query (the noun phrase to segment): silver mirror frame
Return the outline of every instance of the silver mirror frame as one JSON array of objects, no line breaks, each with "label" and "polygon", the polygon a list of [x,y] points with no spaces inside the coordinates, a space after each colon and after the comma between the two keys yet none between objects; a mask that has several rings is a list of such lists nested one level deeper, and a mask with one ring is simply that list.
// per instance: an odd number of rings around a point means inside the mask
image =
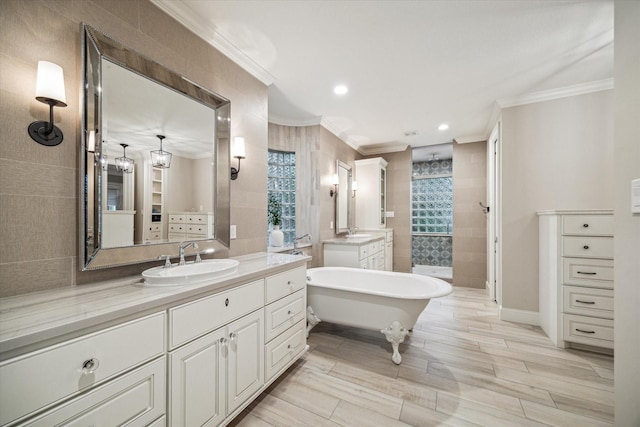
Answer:
[{"label": "silver mirror frame", "polygon": [[[90,61],[105,58],[113,62],[213,109],[217,120],[215,128],[214,171],[216,182],[214,189],[214,239],[198,239],[199,250],[212,249],[217,252],[222,251],[227,252],[230,244],[230,101],[202,87],[146,57],[132,50],[115,40],[82,22],[81,26],[82,88],[82,116],[80,136],[79,171],[79,264],[82,271],[142,263],[155,260],[161,255],[176,255],[179,242],[165,243],[153,243],[116,248],[101,248],[100,235],[99,231],[101,226],[97,185],[99,180],[94,179],[93,199],[89,205],[88,173],[93,173],[96,177],[96,172],[101,166],[95,160],[94,153],[87,150],[88,129],[101,129],[102,122],[101,111],[101,95],[99,90],[90,90],[100,85],[100,73],[91,66]],[[93,236],[89,235],[89,225],[94,229]]]},{"label": "silver mirror frame", "polygon": [[[349,165],[339,160],[336,160],[336,174],[338,175],[339,181],[337,192],[335,196],[335,235],[347,234],[351,225],[352,205],[352,167]],[[346,185],[341,181],[341,170],[343,170],[347,180]],[[346,208],[346,218],[342,218],[341,212]],[[341,227],[342,220],[346,220],[346,227]],[[343,202],[341,204],[341,198]]]}]

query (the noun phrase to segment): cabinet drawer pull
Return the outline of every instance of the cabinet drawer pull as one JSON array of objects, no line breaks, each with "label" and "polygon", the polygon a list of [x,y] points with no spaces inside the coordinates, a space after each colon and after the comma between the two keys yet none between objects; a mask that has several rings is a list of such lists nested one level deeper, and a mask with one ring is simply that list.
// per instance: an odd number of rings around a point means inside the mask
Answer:
[{"label": "cabinet drawer pull", "polygon": [[226,307],[229,306],[229,300],[227,297],[225,300],[225,305]]},{"label": "cabinet drawer pull", "polygon": [[589,246],[588,245],[584,245],[583,248],[583,249],[588,250],[589,248]]},{"label": "cabinet drawer pull", "polygon": [[575,330],[578,332],[589,334],[595,334],[595,331],[590,331],[584,330],[577,328]]},{"label": "cabinet drawer pull", "polygon": [[583,226],[584,228],[588,228],[589,226],[589,224],[588,223],[584,223]]},{"label": "cabinet drawer pull", "polygon": [[590,301],[574,300],[578,303],[587,304],[592,305],[596,303],[594,301]]},{"label": "cabinet drawer pull", "polygon": [[99,360],[96,358],[92,358],[87,360],[82,364],[82,373],[85,374],[92,374],[98,369],[99,365]]},{"label": "cabinet drawer pull", "polygon": [[594,272],[585,272],[577,271],[578,274],[589,275],[595,275],[598,273]]},{"label": "cabinet drawer pull", "polygon": [[288,310],[287,315],[290,316],[292,315],[292,311],[290,310]]}]

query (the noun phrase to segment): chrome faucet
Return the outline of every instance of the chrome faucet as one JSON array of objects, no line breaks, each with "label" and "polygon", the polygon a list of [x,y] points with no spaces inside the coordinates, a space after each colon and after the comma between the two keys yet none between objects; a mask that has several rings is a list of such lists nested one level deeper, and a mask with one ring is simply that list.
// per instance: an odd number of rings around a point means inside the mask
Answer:
[{"label": "chrome faucet", "polygon": [[297,246],[299,241],[305,238],[307,238],[311,239],[312,236],[307,233],[303,235],[298,237],[295,237],[293,241],[294,248],[291,252],[290,254],[293,255],[299,255],[303,253],[303,252],[299,250]]},{"label": "chrome faucet", "polygon": [[194,249],[198,249],[198,246],[196,242],[182,242],[179,246],[179,261],[178,265],[182,266],[186,264],[185,259],[185,250],[190,247],[193,247]]},{"label": "chrome faucet", "polygon": [[358,227],[353,227],[353,226],[348,228],[348,233],[349,235],[353,235],[356,234],[356,230],[358,230]]}]

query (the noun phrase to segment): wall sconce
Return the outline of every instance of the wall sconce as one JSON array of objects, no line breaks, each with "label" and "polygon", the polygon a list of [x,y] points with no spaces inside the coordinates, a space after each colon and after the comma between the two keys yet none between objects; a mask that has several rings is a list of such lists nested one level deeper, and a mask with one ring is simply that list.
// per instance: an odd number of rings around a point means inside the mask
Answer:
[{"label": "wall sconce", "polygon": [[32,139],[40,144],[47,146],[55,146],[59,144],[63,141],[63,135],[61,130],[54,125],[54,117],[53,106],[63,107],[67,106],[66,101],[63,70],[59,65],[45,61],[39,61],[37,70],[36,93],[36,99],[41,102],[49,105],[49,122],[41,121],[36,121],[31,123],[28,128],[28,132]]},{"label": "wall sconce", "polygon": [[357,190],[357,181],[352,181],[352,186],[351,184],[352,192],[352,198],[354,198],[356,194]]},{"label": "wall sconce", "polygon": [[115,159],[116,170],[126,173],[132,173],[134,169],[134,160],[130,158],[126,157],[126,147],[128,147],[128,144],[120,144],[123,148],[123,156]]},{"label": "wall sconce", "polygon": [[243,137],[234,137],[234,143],[232,155],[233,157],[238,159],[238,168],[231,167],[231,180],[236,180],[240,171],[240,161],[245,158],[245,142]]},{"label": "wall sconce", "polygon": [[150,151],[152,162],[153,167],[165,169],[171,168],[170,167],[172,157],[172,153],[162,150],[162,143],[164,138],[165,140],[165,135],[156,135],[160,140],[160,149],[156,150]]},{"label": "wall sconce", "polygon": [[106,153],[106,145],[107,141],[103,140],[100,149],[99,157],[97,153],[96,155],[103,171],[107,171],[108,169],[108,156]]},{"label": "wall sconce", "polygon": [[333,174],[332,179],[331,185],[335,186],[333,187],[335,188],[330,189],[330,197],[334,197],[338,192],[339,182],[339,178],[338,174]]}]

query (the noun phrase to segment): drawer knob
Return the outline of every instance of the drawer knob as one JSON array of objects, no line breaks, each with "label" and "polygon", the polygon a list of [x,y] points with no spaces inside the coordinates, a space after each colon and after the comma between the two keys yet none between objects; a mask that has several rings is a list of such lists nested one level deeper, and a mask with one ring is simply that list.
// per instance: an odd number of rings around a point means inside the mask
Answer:
[{"label": "drawer knob", "polygon": [[589,334],[595,334],[595,331],[590,331],[577,328],[575,330],[578,332]]},{"label": "drawer knob", "polygon": [[584,229],[585,228],[588,228],[590,226],[588,225],[590,224],[587,223],[583,224]]},{"label": "drawer knob", "polygon": [[288,344],[287,348],[290,350],[292,348],[291,344]]},{"label": "drawer knob", "polygon": [[577,303],[587,304],[592,305],[596,303],[593,301],[588,301],[576,300]]},{"label": "drawer knob", "polygon": [[291,316],[292,314],[291,310],[288,310],[287,314],[289,315],[287,316]]},{"label": "drawer knob", "polygon": [[588,245],[584,245],[583,248],[583,249],[588,250],[589,248],[589,246]]},{"label": "drawer knob", "polygon": [[225,300],[225,306],[229,306],[229,300],[227,297]]},{"label": "drawer knob", "polygon": [[96,358],[92,358],[87,360],[82,364],[82,373],[86,375],[91,374],[92,374],[98,369],[99,365],[99,360]]},{"label": "drawer knob", "polygon": [[585,272],[577,271],[578,274],[589,275],[595,275],[598,273],[594,272]]}]

